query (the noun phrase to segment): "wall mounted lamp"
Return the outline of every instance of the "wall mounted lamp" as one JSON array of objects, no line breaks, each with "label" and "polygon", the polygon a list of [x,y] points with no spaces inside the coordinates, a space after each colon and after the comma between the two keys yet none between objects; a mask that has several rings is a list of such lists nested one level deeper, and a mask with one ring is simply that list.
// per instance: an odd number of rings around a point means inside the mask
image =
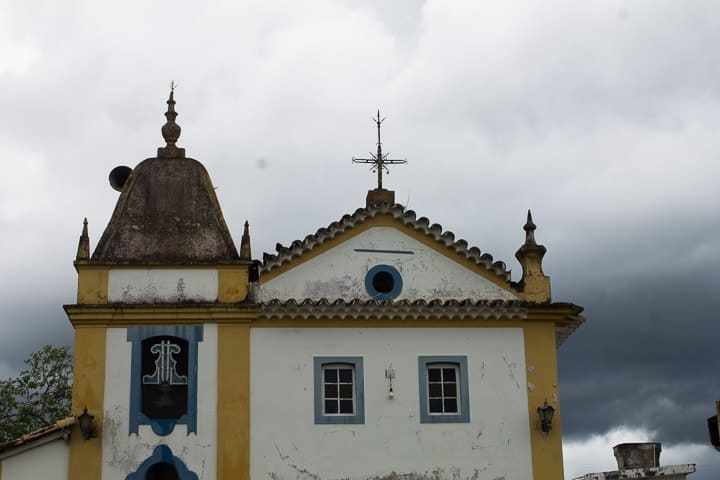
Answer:
[{"label": "wall mounted lamp", "polygon": [[97,437],[97,432],[96,427],[94,424],[94,415],[88,413],[87,407],[85,407],[82,414],[78,415],[77,418],[82,435],[84,440]]},{"label": "wall mounted lamp", "polygon": [[394,392],[393,388],[392,381],[395,377],[395,371],[392,367],[392,363],[385,371],[385,378],[389,379],[388,398],[394,398]]},{"label": "wall mounted lamp", "polygon": [[541,431],[547,434],[551,430],[552,426],[552,419],[555,411],[553,407],[548,404],[546,399],[543,406],[537,408],[537,411],[540,418],[541,424]]}]

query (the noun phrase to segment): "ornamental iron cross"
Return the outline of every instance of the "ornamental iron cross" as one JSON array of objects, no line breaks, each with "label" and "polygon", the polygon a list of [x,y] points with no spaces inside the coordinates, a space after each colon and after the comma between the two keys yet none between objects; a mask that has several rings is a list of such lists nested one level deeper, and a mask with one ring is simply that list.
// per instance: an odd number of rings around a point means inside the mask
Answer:
[{"label": "ornamental iron cross", "polygon": [[377,154],[370,153],[371,159],[357,158],[353,157],[351,162],[355,163],[372,164],[371,171],[377,171],[378,181],[378,190],[382,190],[382,176],[383,168],[389,175],[389,170],[386,165],[389,164],[407,164],[407,159],[388,159],[388,154],[383,154],[382,150],[381,135],[381,125],[385,118],[384,116],[381,120],[379,111],[378,109],[377,114],[373,119],[377,126],[377,135],[378,139],[377,144]]}]

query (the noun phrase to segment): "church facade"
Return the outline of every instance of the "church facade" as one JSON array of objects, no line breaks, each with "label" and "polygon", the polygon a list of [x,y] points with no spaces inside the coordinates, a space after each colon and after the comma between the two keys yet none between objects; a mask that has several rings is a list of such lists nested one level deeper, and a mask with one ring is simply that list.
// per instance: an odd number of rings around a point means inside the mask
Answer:
[{"label": "church facade", "polygon": [[[115,171],[111,179],[120,194],[115,211],[92,253],[85,223],[75,262],[78,278],[77,301],[64,307],[75,330],[74,415],[86,411],[95,416],[89,430],[73,420],[53,430],[51,441],[64,461],[48,478],[121,480],[160,479],[408,479],[563,479],[556,350],[583,321],[581,306],[551,301],[549,277],[541,270],[545,248],[535,242],[535,226],[529,212],[516,256],[524,274],[514,282],[505,264],[394,202],[394,192],[380,188],[368,192],[365,206],[260,260],[252,260],[248,223],[237,249],[226,225],[207,170],[176,145],[180,133],[171,92],[163,133],[167,145],[131,170]],[[21,472],[23,454],[0,450],[0,471],[12,458]],[[381,180],[383,157],[378,136],[378,154],[374,159]],[[16,478],[5,470],[0,479]]]}]

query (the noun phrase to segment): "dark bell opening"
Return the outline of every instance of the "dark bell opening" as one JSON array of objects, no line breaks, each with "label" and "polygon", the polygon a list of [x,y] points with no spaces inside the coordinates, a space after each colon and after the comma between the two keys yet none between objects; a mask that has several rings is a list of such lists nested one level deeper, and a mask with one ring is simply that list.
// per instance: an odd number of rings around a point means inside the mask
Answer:
[{"label": "dark bell opening", "polygon": [[380,271],[373,276],[372,283],[373,287],[377,292],[382,293],[389,293],[393,290],[394,284],[394,279],[392,275],[388,272],[384,271]]},{"label": "dark bell opening", "polygon": [[154,465],[147,471],[146,480],[179,480],[179,475],[177,471],[174,466],[166,462],[162,462]]}]

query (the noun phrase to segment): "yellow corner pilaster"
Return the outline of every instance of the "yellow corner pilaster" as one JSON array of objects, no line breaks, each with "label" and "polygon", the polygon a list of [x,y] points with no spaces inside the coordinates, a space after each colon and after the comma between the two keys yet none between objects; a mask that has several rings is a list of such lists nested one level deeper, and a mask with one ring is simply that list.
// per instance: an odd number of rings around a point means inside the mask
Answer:
[{"label": "yellow corner pilaster", "polygon": [[250,476],[249,438],[250,432],[250,329],[249,325],[235,325],[230,324],[218,326],[218,390],[217,427],[218,441],[217,446],[218,480],[249,480]]},{"label": "yellow corner pilaster", "polygon": [[100,479],[102,464],[102,427],[104,412],[104,399],[106,344],[106,327],[75,327],[75,334],[72,412],[75,416],[82,412],[83,408],[87,408],[89,413],[95,416],[95,424],[97,428],[98,438],[84,440],[77,425],[73,427],[70,443],[68,479]]},{"label": "yellow corner pilaster", "polygon": [[221,268],[218,273],[218,301],[221,303],[233,303],[242,301],[247,298],[248,290],[248,266],[244,266],[236,268]]},{"label": "yellow corner pilaster", "polygon": [[548,302],[551,298],[551,292],[550,277],[542,275],[536,276],[523,276],[523,290],[517,294],[523,301],[534,302]]},{"label": "yellow corner pilaster", "polygon": [[106,268],[80,268],[78,272],[78,283],[77,304],[106,304],[108,300],[108,274],[109,270]]},{"label": "yellow corner pilaster", "polygon": [[[555,338],[555,326],[553,320],[543,322],[527,322],[524,327],[524,337],[528,387],[528,411],[530,423],[530,433],[532,456],[533,479],[537,480],[556,479],[563,479],[562,435],[558,397],[557,357]],[[543,405],[545,399],[556,410],[552,422],[552,429],[547,435],[540,430],[540,422],[537,408]]]}]

